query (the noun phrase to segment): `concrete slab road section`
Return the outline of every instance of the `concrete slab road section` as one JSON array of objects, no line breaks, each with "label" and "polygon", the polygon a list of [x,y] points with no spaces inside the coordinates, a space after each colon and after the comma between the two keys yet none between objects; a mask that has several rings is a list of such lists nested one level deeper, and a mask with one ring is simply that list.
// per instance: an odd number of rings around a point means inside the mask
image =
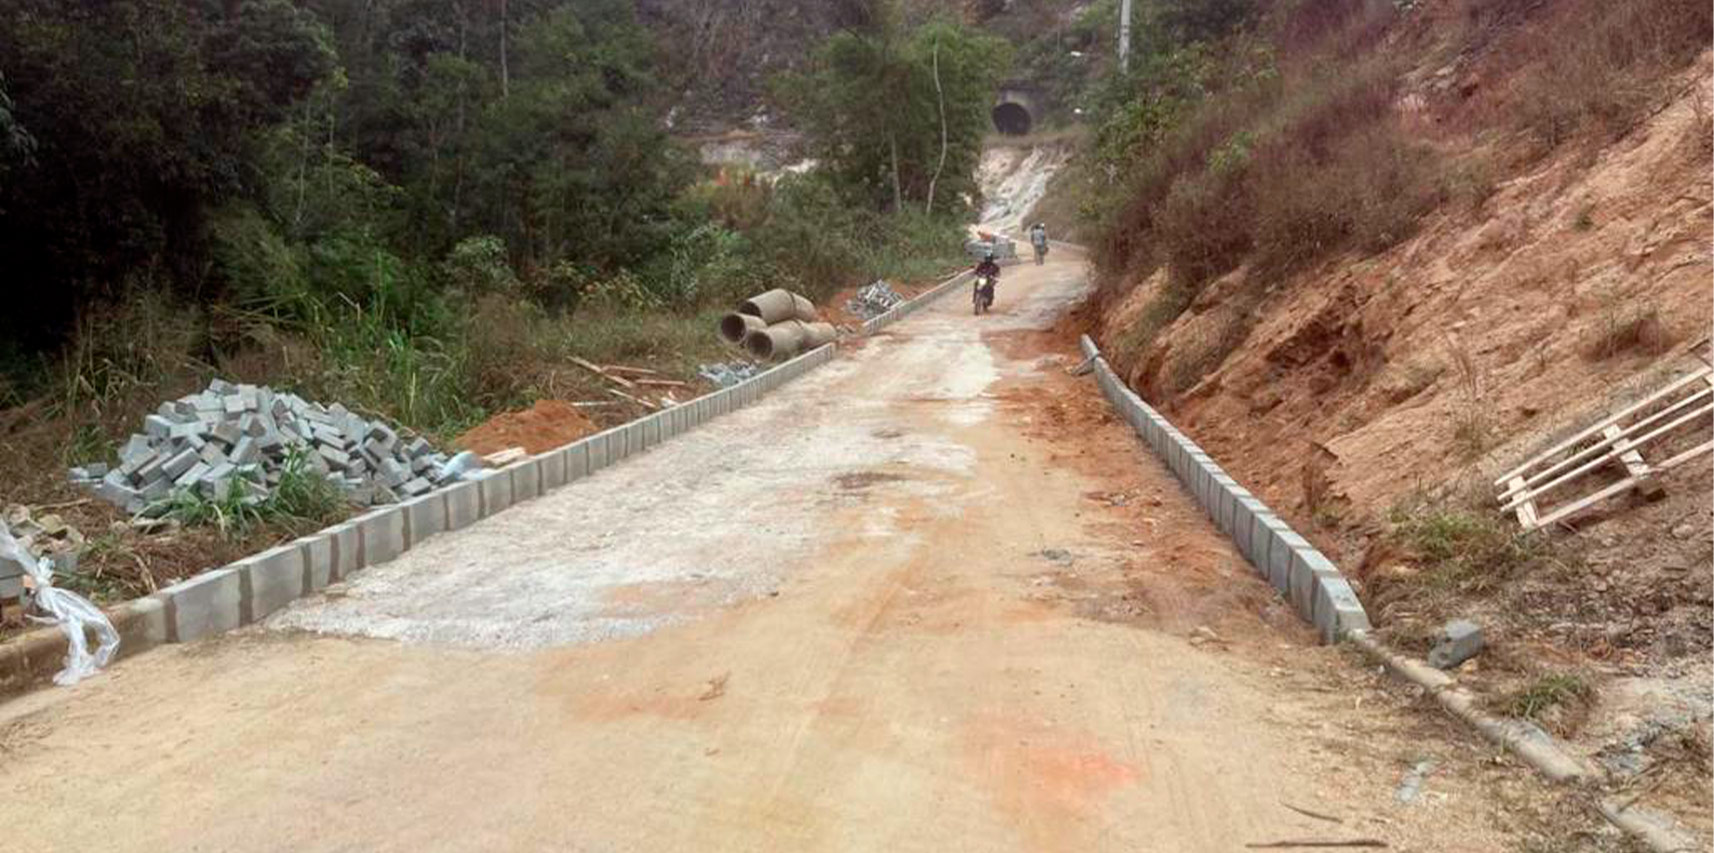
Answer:
[{"label": "concrete slab road section", "polygon": [[[40,851],[1222,851],[1295,839],[1383,839],[1396,850],[1506,850],[1508,843],[1477,769],[1459,768],[1462,745],[1446,746],[1301,622],[1104,401],[1090,379],[1067,374],[1080,358],[1064,313],[1088,291],[1087,272],[1073,252],[1055,252],[1048,264],[1007,269],[993,314],[971,317],[968,293],[956,292],[750,406],[572,484],[435,538],[353,578],[311,566],[308,583],[342,579],[251,627],[200,642],[151,650],[73,689],[38,691],[0,707],[0,810],[19,818],[0,834],[0,849]],[[438,523],[514,497],[486,480],[411,523]],[[1418,806],[1401,806],[1392,789],[1425,752],[1441,767]],[[384,550],[405,534],[358,521],[353,539]]]}]

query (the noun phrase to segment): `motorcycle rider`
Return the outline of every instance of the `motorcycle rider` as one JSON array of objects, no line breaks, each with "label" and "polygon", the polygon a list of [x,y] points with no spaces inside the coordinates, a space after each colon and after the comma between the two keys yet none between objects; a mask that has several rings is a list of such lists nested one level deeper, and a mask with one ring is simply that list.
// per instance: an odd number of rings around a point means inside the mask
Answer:
[{"label": "motorcycle rider", "polygon": [[1032,226],[1029,232],[1030,240],[1034,248],[1037,265],[1042,265],[1048,250],[1048,238],[1044,222],[1039,222]]},{"label": "motorcycle rider", "polygon": [[983,260],[978,263],[974,269],[974,273],[978,278],[985,277],[997,280],[1000,274],[1000,267],[993,252],[989,251],[984,255]]},{"label": "motorcycle rider", "polygon": [[[996,260],[995,253],[991,249],[984,256],[982,261],[978,263],[974,269],[976,280],[976,286],[979,292],[984,289],[988,292],[986,299],[980,300],[988,306],[993,304],[995,292],[1000,272],[1000,267]],[[985,289],[981,283],[985,278],[988,283]],[[979,305],[978,314],[984,309]]]}]

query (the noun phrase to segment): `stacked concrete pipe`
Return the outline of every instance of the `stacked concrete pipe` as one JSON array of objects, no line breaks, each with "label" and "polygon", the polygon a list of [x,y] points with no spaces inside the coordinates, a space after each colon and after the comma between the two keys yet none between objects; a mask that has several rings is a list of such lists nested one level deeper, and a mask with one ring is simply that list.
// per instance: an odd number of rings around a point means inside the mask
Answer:
[{"label": "stacked concrete pipe", "polygon": [[744,340],[744,345],[751,355],[759,359],[783,359],[790,358],[801,352],[809,351],[834,341],[837,333],[831,324],[823,322],[808,323],[796,320],[787,320],[750,333]]},{"label": "stacked concrete pipe", "polygon": [[815,307],[807,298],[783,289],[774,289],[749,298],[720,320],[720,333],[727,342],[742,344],[753,356],[763,359],[786,359],[832,342],[837,334],[830,324],[818,322]]}]

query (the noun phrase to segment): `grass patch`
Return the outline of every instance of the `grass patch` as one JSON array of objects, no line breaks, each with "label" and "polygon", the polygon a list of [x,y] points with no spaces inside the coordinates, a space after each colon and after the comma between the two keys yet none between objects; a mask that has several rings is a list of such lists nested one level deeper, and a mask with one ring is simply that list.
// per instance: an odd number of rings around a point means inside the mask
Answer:
[{"label": "grass patch", "polygon": [[1592,688],[1582,679],[1576,675],[1564,673],[1553,673],[1540,676],[1503,697],[1498,703],[1508,714],[1517,718],[1539,721],[1551,709],[1588,700],[1593,694]]},{"label": "grass patch", "polygon": [[340,517],[346,505],[343,492],[309,464],[306,451],[293,450],[286,458],[278,482],[265,497],[257,497],[236,477],[229,481],[225,490],[209,495],[190,489],[180,489],[151,510],[151,514],[178,521],[185,526],[211,526],[228,538],[243,538],[260,526],[270,524],[298,533],[318,529]]},{"label": "grass patch", "polygon": [[1462,407],[1454,415],[1452,425],[1451,446],[1462,462],[1469,462],[1478,459],[1494,445],[1494,431],[1491,421],[1483,408],[1473,404]]},{"label": "grass patch", "polygon": [[1235,302],[1216,309],[1216,316],[1204,317],[1191,335],[1186,347],[1171,360],[1167,373],[1168,389],[1175,393],[1189,390],[1224,363],[1229,356],[1239,348],[1250,332],[1253,312]]},{"label": "grass patch", "polygon": [[1561,736],[1570,736],[1580,728],[1594,705],[1596,690],[1588,680],[1575,673],[1552,671],[1537,674],[1525,683],[1495,696],[1487,703],[1491,710],[1514,718],[1531,721]]},{"label": "grass patch", "polygon": [[1390,516],[1390,539],[1412,557],[1416,570],[1413,574],[1391,581],[1431,593],[1486,594],[1513,577],[1558,563],[1546,538],[1538,533],[1524,533],[1501,515],[1488,511],[1427,504],[1396,507]]}]

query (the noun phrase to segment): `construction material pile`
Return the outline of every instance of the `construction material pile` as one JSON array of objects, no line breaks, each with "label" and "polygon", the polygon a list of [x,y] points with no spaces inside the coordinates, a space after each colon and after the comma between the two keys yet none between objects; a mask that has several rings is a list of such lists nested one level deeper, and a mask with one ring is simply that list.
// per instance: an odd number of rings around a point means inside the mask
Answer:
[{"label": "construction material pile", "polygon": [[117,467],[97,463],[70,469],[71,480],[90,486],[99,497],[135,515],[159,504],[178,490],[192,490],[206,497],[227,497],[236,487],[250,503],[265,500],[292,458],[336,484],[359,506],[392,502],[421,495],[460,476],[424,438],[404,439],[382,421],[365,419],[336,403],[329,407],[265,387],[238,385],[215,379],[205,391],[165,403],[144,419],[144,433],[133,434],[119,450]]},{"label": "construction material pile", "polygon": [[847,308],[849,312],[866,320],[876,317],[905,302],[907,298],[896,292],[885,280],[879,280],[860,288],[852,299],[848,301]]},{"label": "construction material pile", "polygon": [[1010,259],[1018,257],[1014,240],[1002,235],[988,232],[977,232],[977,238],[966,244],[966,251],[971,257],[980,258],[991,253],[998,259]]},{"label": "construction material pile", "polygon": [[[67,571],[75,569],[79,554],[86,544],[85,538],[79,530],[65,522],[58,514],[50,512],[36,516],[30,508],[19,504],[13,504],[6,507],[0,522],[0,529],[15,539],[21,549],[34,559],[51,558],[56,567]],[[24,565],[18,559],[0,556],[0,605],[10,599],[15,599],[23,593],[22,577],[26,574]]]},{"label": "construction material pile", "polygon": [[721,388],[734,386],[754,376],[758,371],[757,365],[747,362],[722,363],[704,364],[699,366],[698,375]]},{"label": "construction material pile", "polygon": [[752,356],[764,360],[785,360],[832,342],[838,334],[830,323],[818,322],[814,304],[805,297],[783,289],[775,289],[744,300],[734,312],[728,314],[720,321],[720,333],[727,342],[741,343]]}]

